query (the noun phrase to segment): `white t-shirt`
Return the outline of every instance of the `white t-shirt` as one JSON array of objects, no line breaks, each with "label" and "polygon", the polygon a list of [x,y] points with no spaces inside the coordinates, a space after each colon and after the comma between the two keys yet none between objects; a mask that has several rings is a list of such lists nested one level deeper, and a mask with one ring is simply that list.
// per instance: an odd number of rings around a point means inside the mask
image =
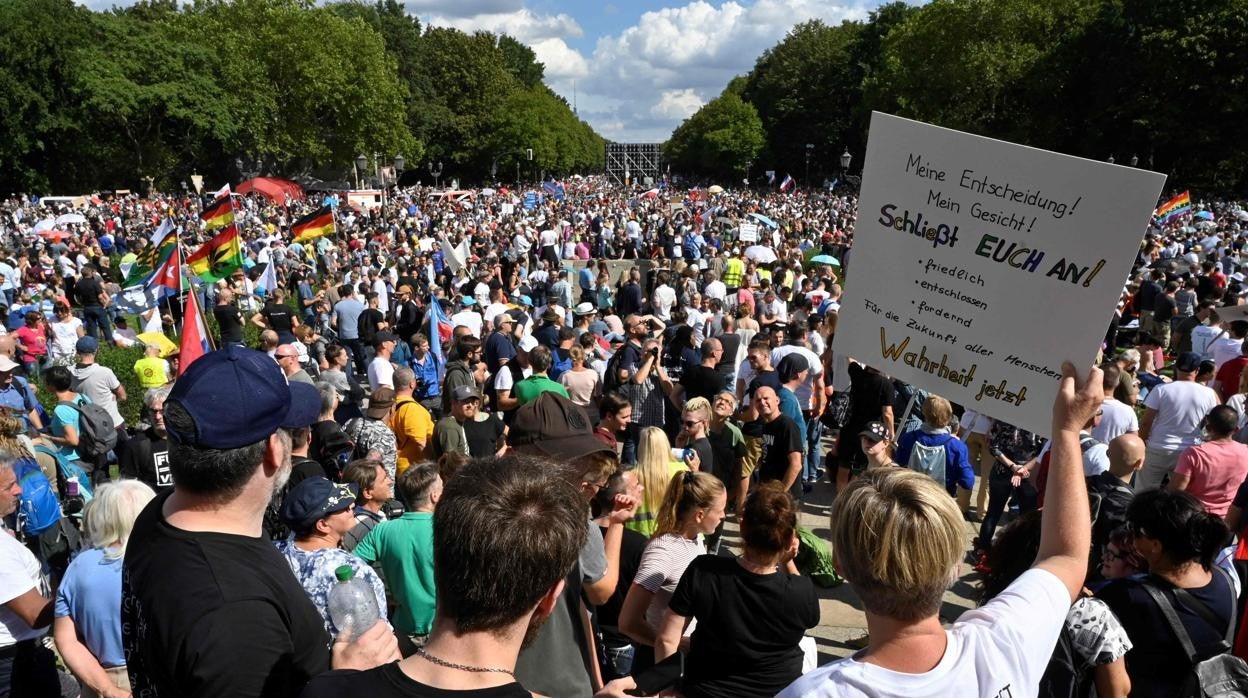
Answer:
[{"label": "white t-shirt", "polygon": [[378,356],[373,359],[368,366],[367,371],[368,380],[370,388],[370,392],[376,391],[379,387],[385,387],[394,388],[394,383],[393,379],[394,369],[393,365],[388,358]]},{"label": "white t-shirt", "polygon": [[933,696],[944,698],[1019,698],[1033,696],[1049,661],[1071,603],[1068,591],[1058,578],[1045,570],[1033,569],[1020,576],[1004,591],[981,608],[969,610],[946,632],[948,646],[938,665],[928,672],[917,674],[897,672],[850,657],[833,662],[808,673],[781,692],[779,698],[871,696],[875,698]]},{"label": "white t-shirt", "polygon": [[1102,417],[1100,423],[1091,430],[1092,437],[1106,444],[1124,433],[1137,432],[1139,428],[1137,415],[1132,408],[1115,399],[1107,398],[1102,403]]},{"label": "white t-shirt", "polygon": [[675,292],[669,285],[661,285],[654,290],[653,297],[653,302],[656,317],[664,321],[670,321],[671,317],[671,312],[677,301],[677,297]]},{"label": "white t-shirt", "polygon": [[1191,335],[1192,339],[1192,351],[1199,354],[1207,355],[1209,351],[1209,346],[1214,338],[1223,333],[1222,329],[1216,326],[1203,325],[1199,325],[1193,328]]},{"label": "white t-shirt", "polygon": [[1208,346],[1207,353],[1210,354],[1215,364],[1215,371],[1220,369],[1224,363],[1241,355],[1241,346],[1243,340],[1230,337],[1229,334],[1224,334]]},{"label": "white t-shirt", "polygon": [[799,404],[803,410],[813,409],[813,389],[814,381],[822,375],[823,367],[820,357],[811,350],[805,347],[796,345],[783,345],[771,351],[771,365],[776,368],[783,357],[793,353],[801,354],[807,361],[809,368],[807,377],[797,388],[794,392]]},{"label": "white t-shirt", "polygon": [[84,325],[79,318],[71,315],[66,321],[50,323],[54,336],[51,349],[52,356],[71,357],[76,354],[76,345],[78,338],[77,330]]},{"label": "white t-shirt", "polygon": [[1166,451],[1180,451],[1197,443],[1201,434],[1200,423],[1212,408],[1221,403],[1212,388],[1189,381],[1176,381],[1171,383],[1159,385],[1150,391],[1144,402],[1145,407],[1159,411],[1150,430],[1147,447]]},{"label": "white t-shirt", "polygon": [[0,648],[11,646],[18,642],[39,637],[45,634],[46,628],[33,629],[4,605],[34,588],[45,597],[49,595],[49,587],[41,572],[40,564],[33,554],[5,530],[0,530]]},{"label": "white t-shirt", "polygon": [[452,315],[449,319],[453,326],[463,326],[467,327],[472,331],[472,335],[479,338],[482,334],[483,320],[480,314],[470,310],[463,310]]},{"label": "white t-shirt", "polygon": [[726,300],[727,292],[725,284],[722,281],[716,280],[707,284],[704,291],[704,295],[709,298],[722,300]]}]

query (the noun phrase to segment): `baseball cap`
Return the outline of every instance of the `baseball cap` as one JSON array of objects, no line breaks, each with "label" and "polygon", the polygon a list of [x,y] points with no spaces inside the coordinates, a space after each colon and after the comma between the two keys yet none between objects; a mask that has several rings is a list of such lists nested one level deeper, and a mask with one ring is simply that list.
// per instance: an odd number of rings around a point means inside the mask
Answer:
[{"label": "baseball cap", "polygon": [[[290,384],[281,370],[268,354],[251,349],[229,345],[222,349],[207,353],[192,363],[174,385],[166,402],[179,404],[193,420],[194,429],[183,431],[167,423],[168,437],[180,444],[203,448],[228,449],[238,448],[267,439],[279,428],[293,429],[308,426],[319,420],[320,396],[314,385],[300,382]],[[6,370],[0,361],[0,371]]]},{"label": "baseball cap", "polygon": [[285,495],[280,513],[281,520],[297,533],[312,531],[318,521],[327,516],[347,509],[354,505],[357,495],[357,488],[355,484],[334,483],[322,476],[310,476],[295,484]]},{"label": "baseball cap", "polygon": [[380,419],[385,417],[390,408],[394,405],[395,399],[395,392],[392,388],[386,387],[378,387],[370,396],[369,401],[369,405],[366,411],[368,417],[375,419]]},{"label": "baseball cap", "polygon": [[533,307],[533,302],[530,296],[523,294],[519,296],[519,303],[525,306]]},{"label": "baseball cap", "polygon": [[461,297],[460,301],[462,306],[473,306],[476,302],[475,297],[466,295]]},{"label": "baseball cap", "polygon": [[888,439],[888,432],[884,424],[879,421],[872,421],[865,426],[863,430],[859,433],[859,437],[865,437],[876,442]]},{"label": "baseball cap", "polygon": [[1175,366],[1176,370],[1184,372],[1193,372],[1198,370],[1200,366],[1203,357],[1199,353],[1193,352],[1183,352],[1175,359]]},{"label": "baseball cap", "polygon": [[459,402],[466,401],[472,399],[481,399],[481,395],[475,387],[468,385],[458,385],[452,390],[451,395],[452,400]]},{"label": "baseball cap", "polygon": [[378,346],[384,342],[388,341],[397,342],[399,338],[394,333],[387,331],[379,331],[374,338],[374,346]]},{"label": "baseball cap", "polygon": [[797,374],[810,368],[809,363],[805,357],[798,353],[792,353],[786,355],[781,359],[776,368],[779,378],[782,383],[786,383],[794,378]]},{"label": "baseball cap", "polygon": [[614,454],[614,451],[593,435],[592,426],[584,411],[569,399],[553,392],[546,392],[518,409],[508,437],[509,442],[513,447],[528,449],[559,460],[572,461],[594,453],[603,452]]},{"label": "baseball cap", "polygon": [[625,342],[625,338],[622,334],[616,333],[609,333],[603,338],[609,343],[621,343]]},{"label": "baseball cap", "polygon": [[78,339],[76,343],[76,352],[79,354],[95,354],[98,350],[99,345],[97,339],[89,335],[87,335]]},{"label": "baseball cap", "polygon": [[529,351],[538,346],[538,342],[534,336],[530,335],[527,335],[521,339],[518,344],[518,348],[522,351]]},{"label": "baseball cap", "polygon": [[18,367],[18,364],[6,355],[0,354],[0,372],[7,372],[12,371]]}]

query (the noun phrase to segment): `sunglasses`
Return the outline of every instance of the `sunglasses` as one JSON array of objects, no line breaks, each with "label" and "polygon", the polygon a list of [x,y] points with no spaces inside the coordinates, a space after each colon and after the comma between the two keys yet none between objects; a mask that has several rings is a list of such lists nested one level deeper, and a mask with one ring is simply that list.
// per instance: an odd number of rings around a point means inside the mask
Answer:
[{"label": "sunglasses", "polygon": [[683,425],[687,428],[692,428],[698,425],[703,420],[684,420]]}]

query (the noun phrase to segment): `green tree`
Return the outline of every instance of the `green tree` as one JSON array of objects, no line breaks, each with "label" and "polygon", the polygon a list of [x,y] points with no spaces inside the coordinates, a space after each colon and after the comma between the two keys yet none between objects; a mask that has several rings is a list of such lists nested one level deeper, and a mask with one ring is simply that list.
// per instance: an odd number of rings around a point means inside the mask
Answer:
[{"label": "green tree", "polygon": [[765,136],[762,122],[756,109],[734,92],[727,91],[702,107],[678,127],[664,147],[665,154],[674,165],[686,171],[725,176],[730,176],[745,170],[746,163],[756,158],[764,146]]},{"label": "green tree", "polygon": [[535,88],[542,84],[544,77],[544,65],[538,61],[535,53],[531,49],[510,36],[503,35],[498,38],[497,46],[502,55],[505,67],[520,84],[527,88]]}]

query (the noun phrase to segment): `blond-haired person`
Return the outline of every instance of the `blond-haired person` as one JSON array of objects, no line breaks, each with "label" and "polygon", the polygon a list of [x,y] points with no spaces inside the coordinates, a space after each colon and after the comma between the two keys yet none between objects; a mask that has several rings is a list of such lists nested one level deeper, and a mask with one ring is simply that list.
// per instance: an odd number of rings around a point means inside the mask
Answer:
[{"label": "blond-haired person", "polygon": [[833,503],[831,522],[835,563],[862,602],[867,618],[870,646],[853,656],[824,666],[803,676],[779,695],[783,698],[806,696],[941,696],[945,698],[1034,695],[1049,660],[1071,603],[1083,587],[1090,544],[1090,519],[1078,434],[1102,401],[1101,370],[1094,368],[1085,380],[1076,380],[1074,367],[1066,362],[1053,411],[1051,464],[1039,552],[1032,567],[985,606],[967,612],[947,631],[938,617],[942,596],[956,576],[963,553],[963,519],[956,501],[930,478],[903,468],[872,468],[851,484]]},{"label": "blond-haired person", "polygon": [[967,445],[955,436],[949,428],[952,422],[953,410],[949,401],[942,397],[931,394],[923,403],[921,407],[923,422],[920,428],[904,433],[898,441],[895,457],[897,463],[926,473],[946,488],[952,496],[956,486],[968,491],[973,489],[975,482],[975,472],[969,462]]},{"label": "blond-haired person", "polygon": [[140,480],[127,479],[102,484],[84,510],[84,527],[92,547],[83,551],[71,562],[57,591],[53,635],[58,651],[69,668],[82,684],[82,695],[119,698],[131,695],[122,642],[121,607],[122,562],[135,519],[156,493]]}]

